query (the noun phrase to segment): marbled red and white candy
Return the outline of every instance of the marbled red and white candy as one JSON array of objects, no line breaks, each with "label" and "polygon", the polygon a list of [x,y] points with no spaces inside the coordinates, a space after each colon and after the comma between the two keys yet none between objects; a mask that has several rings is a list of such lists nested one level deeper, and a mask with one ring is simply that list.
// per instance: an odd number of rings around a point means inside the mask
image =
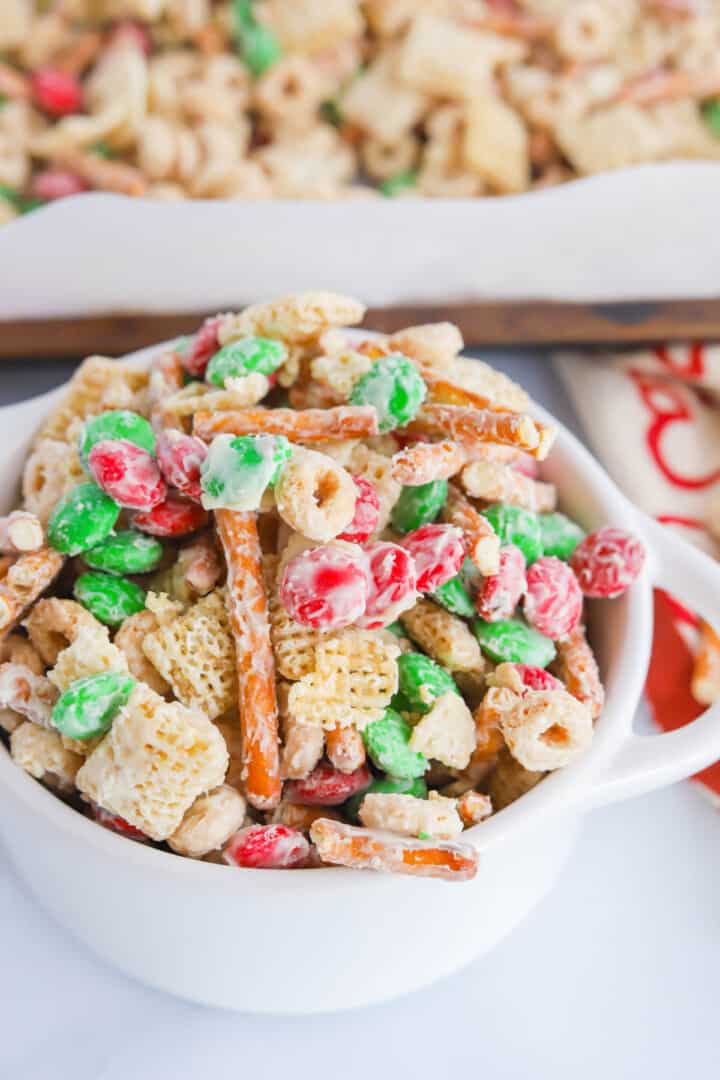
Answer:
[{"label": "marbled red and white candy", "polygon": [[452,525],[436,524],[426,524],[406,535],[401,544],[411,553],[415,566],[418,591],[425,593],[433,592],[458,574],[465,557],[465,547],[461,530]]}]

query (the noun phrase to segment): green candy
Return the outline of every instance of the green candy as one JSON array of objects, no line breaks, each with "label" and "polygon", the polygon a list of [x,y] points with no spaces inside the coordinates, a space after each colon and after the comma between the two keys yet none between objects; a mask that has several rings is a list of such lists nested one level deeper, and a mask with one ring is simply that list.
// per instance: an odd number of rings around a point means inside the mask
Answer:
[{"label": "green candy", "polygon": [[235,37],[238,48],[246,65],[255,76],[259,76],[276,62],[282,54],[278,40],[272,31],[258,23],[255,18],[250,0],[234,0],[232,8],[235,25]]},{"label": "green candy", "polygon": [[[397,697],[401,703],[410,705],[408,711],[424,713],[429,711],[437,698],[450,691],[458,693],[457,687],[451,676],[433,660],[421,653],[405,653],[398,658],[397,663],[399,681]],[[392,769],[385,769],[395,775]]]},{"label": "green candy", "polygon": [[701,115],[706,125],[714,136],[720,138],[720,98],[713,98],[704,102],[701,108]]},{"label": "green candy", "polygon": [[447,480],[441,479],[417,486],[409,486],[403,487],[401,494],[392,511],[392,526],[396,531],[404,533],[413,531],[422,525],[434,521],[445,503],[447,496],[448,484]]},{"label": "green candy", "polygon": [[263,435],[242,436],[220,435],[215,438],[201,467],[202,503],[206,510],[223,508],[238,511],[252,511],[258,509],[266,488],[276,482],[283,465],[291,455],[291,446],[284,436]]},{"label": "green candy", "polygon": [[328,99],[320,104],[320,111],[321,115],[325,121],[334,127],[338,128],[342,126],[343,120],[343,116],[341,108],[337,100],[333,99]]},{"label": "green candy", "polygon": [[75,556],[100,544],[112,532],[120,513],[120,507],[92,481],[77,486],[57,503],[49,519],[47,533],[49,543],[55,550],[70,556]]},{"label": "green candy", "polygon": [[543,554],[547,556],[554,556],[566,561],[570,559],[576,546],[585,536],[585,532],[574,522],[562,513],[554,512],[539,515],[539,521]]},{"label": "green candy", "polygon": [[76,739],[84,740],[104,735],[109,729],[117,712],[126,704],[135,685],[135,680],[128,675],[111,672],[106,672],[76,680],[61,694],[54,707],[52,715],[52,725],[65,736]]},{"label": "green candy", "polygon": [[87,420],[82,428],[79,439],[79,453],[83,465],[87,470],[89,454],[97,443],[107,440],[128,440],[154,456],[156,448],[156,437],[150,424],[145,418],[128,410],[112,410],[100,414]]},{"label": "green candy", "polygon": [[422,754],[410,749],[409,742],[412,732],[411,726],[392,708],[387,708],[381,718],[368,724],[362,733],[368,755],[377,768],[397,778],[411,778],[422,777],[428,766],[428,762]]},{"label": "green candy", "polygon": [[146,594],[142,588],[128,579],[99,572],[89,571],[79,576],[75,582],[74,591],[75,599],[94,615],[99,621],[109,626],[117,626],[126,618],[145,609]]},{"label": "green candy", "polygon": [[377,412],[380,432],[387,432],[410,422],[418,412],[427,392],[425,382],[409,359],[400,353],[379,358],[367,373],[355,384],[349,398],[350,404],[374,406]]},{"label": "green candy", "polygon": [[244,377],[255,371],[265,375],[270,375],[286,361],[288,351],[282,342],[262,337],[246,337],[227,344],[213,355],[207,366],[205,377],[207,382],[223,388],[227,379]]},{"label": "green candy", "polygon": [[529,565],[543,554],[539,517],[534,512],[510,505],[497,503],[485,508],[481,513],[489,521],[495,532],[500,538],[502,545],[515,544],[522,552]]},{"label": "green candy", "polygon": [[162,544],[155,537],[132,530],[126,530],[109,536],[99,544],[84,553],[83,557],[88,566],[114,575],[147,573],[155,569],[162,558],[163,552]]},{"label": "green candy", "polygon": [[380,191],[384,196],[392,198],[403,194],[417,186],[418,174],[416,170],[406,170],[388,178],[382,181],[379,186]]},{"label": "green candy", "polygon": [[505,662],[520,663],[536,667],[545,668],[554,658],[556,654],[555,646],[551,640],[530,627],[519,619],[511,619],[494,622],[477,620],[473,628],[483,652],[497,663]]},{"label": "green candy", "polygon": [[459,573],[442,585],[431,595],[431,599],[445,608],[452,613],[464,617],[472,617],[476,615],[476,607]]},{"label": "green candy", "polygon": [[375,793],[394,794],[408,794],[421,799],[427,798],[427,787],[425,782],[421,777],[413,778],[398,778],[389,776],[381,778],[375,778],[367,789],[353,796],[343,804],[342,809],[346,816],[357,823],[360,805],[367,794]]}]

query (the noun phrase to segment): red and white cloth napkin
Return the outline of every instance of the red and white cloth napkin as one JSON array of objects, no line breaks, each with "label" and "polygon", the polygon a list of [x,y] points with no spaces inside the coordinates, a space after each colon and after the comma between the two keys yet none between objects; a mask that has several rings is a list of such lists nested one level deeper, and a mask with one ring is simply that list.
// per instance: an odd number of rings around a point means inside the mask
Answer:
[{"label": "red and white cloth napkin", "polygon": [[[594,451],[625,494],[642,509],[719,559],[720,545],[707,528],[713,500],[717,508],[720,491],[720,347],[698,344],[596,355],[560,353],[553,361],[570,395]],[[674,730],[693,719],[705,709],[694,700],[689,689],[699,620],[677,600],[660,590],[655,591],[655,633],[646,693],[656,724],[663,730]],[[720,762],[695,777],[713,798],[720,799]]]}]

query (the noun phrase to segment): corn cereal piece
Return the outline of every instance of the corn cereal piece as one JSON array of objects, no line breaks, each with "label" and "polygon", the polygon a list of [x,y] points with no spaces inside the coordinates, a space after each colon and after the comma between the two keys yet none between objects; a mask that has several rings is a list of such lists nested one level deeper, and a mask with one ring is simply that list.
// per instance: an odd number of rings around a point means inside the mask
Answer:
[{"label": "corn cereal piece", "polygon": [[145,638],[142,647],[146,657],[171,686],[177,698],[187,707],[200,710],[213,720],[237,703],[237,689],[234,648],[222,590],[216,590],[192,606],[184,615],[172,622],[162,626]]},{"label": "corn cereal piece", "polygon": [[185,814],[180,825],[168,839],[168,846],[178,854],[193,858],[200,858],[222,847],[227,841],[243,824],[246,814],[246,802],[242,795],[232,787],[223,785],[206,794],[199,796]]},{"label": "corn cereal piece", "polygon": [[347,400],[354,386],[360,378],[368,372],[372,366],[372,360],[363,354],[351,349],[346,349],[337,354],[321,355],[311,361],[311,372],[313,379],[334,392],[342,400]]},{"label": "corn cereal piece", "polygon": [[317,645],[315,669],[291,687],[288,697],[288,711],[299,722],[317,725],[329,729],[344,725],[353,725],[361,730],[370,722],[381,717],[397,689],[398,679],[396,659],[400,652],[397,644],[368,631],[349,629],[322,641]]},{"label": "corn cereal piece", "polygon": [[450,369],[439,374],[464,388],[487,399],[494,408],[501,408],[516,412],[526,411],[530,404],[529,396],[523,388],[508,377],[505,373],[498,371],[483,361],[463,356],[457,356]]},{"label": "corn cereal piece", "polygon": [[11,756],[14,762],[36,779],[42,781],[52,788],[62,793],[69,793],[74,789],[76,775],[83,762],[83,757],[64,747],[60,736],[56,731],[44,729],[31,722],[25,721],[12,732],[10,743]]},{"label": "corn cereal piece", "polygon": [[107,810],[120,816],[153,839],[159,841],[168,839],[181,824],[184,814],[198,797],[223,783],[228,764],[228,754],[220,732],[203,714],[189,709],[178,703],[169,704],[142,684],[137,684],[128,702],[117,715],[109,732],[83,765],[76,777],[77,786],[81,793]]},{"label": "corn cereal piece", "polygon": [[[282,779],[305,779],[322,758],[324,746],[324,735],[322,727],[298,721],[292,714],[284,714],[281,720],[283,742],[280,760],[280,770]],[[278,697],[281,702],[280,691]]]},{"label": "corn cereal piece", "polygon": [[256,335],[282,339],[289,343],[302,343],[314,339],[328,327],[354,325],[361,321],[365,313],[364,305],[348,297],[330,292],[308,292],[275,301],[251,306],[238,314],[227,316],[220,325],[218,336],[221,346],[248,335]]},{"label": "corn cereal piece", "polygon": [[521,192],[528,188],[530,180],[530,167],[527,129],[518,113],[497,97],[474,98],[468,105],[464,146],[464,159],[467,167],[479,176],[495,192],[503,194]]},{"label": "corn cereal piece", "polygon": [[415,606],[401,615],[400,620],[411,638],[418,643],[425,652],[450,671],[483,671],[484,662],[477,640],[463,620],[429,600],[422,599],[416,602]]},{"label": "corn cereal piece", "polygon": [[534,771],[548,771],[563,767],[589,746],[592,739],[592,716],[589,708],[564,690],[540,691],[528,690],[501,718],[500,723],[509,751],[524,768]]},{"label": "corn cereal piece", "polygon": [[421,836],[444,840],[450,840],[462,832],[463,824],[457,810],[456,800],[443,797],[433,790],[427,800],[406,794],[369,793],[360,804],[359,817],[362,823],[369,828],[386,830],[406,836]]},{"label": "corn cereal piece", "polygon": [[125,619],[116,634],[114,643],[118,650],[124,655],[128,670],[137,680],[146,684],[154,691],[162,696],[167,695],[170,685],[143,653],[143,643],[147,636],[157,630],[159,625],[156,615],[151,611],[145,610]]},{"label": "corn cereal piece", "polygon": [[0,663],[8,661],[13,663],[20,664],[29,669],[34,674],[42,676],[45,672],[45,665],[40,654],[29,640],[18,633],[11,633],[0,644]]},{"label": "corn cereal piece", "polygon": [[74,487],[85,479],[76,446],[69,447],[67,443],[56,439],[44,438],[37,442],[25,463],[22,479],[23,504],[26,510],[35,514],[43,524],[46,524],[57,502]]},{"label": "corn cereal piece", "polygon": [[72,682],[85,677],[106,672],[128,673],[127,659],[120,649],[110,642],[108,629],[104,626],[82,625],[72,643],[59,655],[55,665],[48,673],[48,678],[61,692],[68,688]]},{"label": "corn cereal piece", "polygon": [[533,771],[525,769],[505,748],[499,755],[496,766],[491,774],[489,784],[489,793],[494,809],[498,811],[511,804],[538,784],[548,774],[543,771]]},{"label": "corn cereal piece", "polygon": [[141,411],[145,410],[143,393],[147,386],[149,378],[147,372],[136,369],[104,357],[94,356],[85,360],[75,373],[61,402],[49,415],[36,435],[35,445],[44,439],[52,439],[67,443],[74,423],[111,408],[119,408]]},{"label": "corn cereal piece", "polygon": [[0,637],[12,627],[22,616],[25,610],[33,604],[58,575],[64,563],[64,557],[58,552],[48,548],[36,552],[24,554],[11,564],[4,578],[0,584]]},{"label": "corn cereal piece", "polygon": [[87,609],[75,601],[49,597],[39,601],[32,609],[24,624],[33,645],[38,651],[46,665],[54,666],[61,652],[74,641],[82,627],[90,627],[100,630],[102,626]]},{"label": "corn cereal piece", "polygon": [[465,467],[460,478],[462,486],[471,497],[490,502],[500,502],[524,508],[539,513],[553,511],[558,503],[555,485],[537,481],[508,466],[490,461],[475,461]]},{"label": "corn cereal piece", "polygon": [[453,363],[463,347],[463,339],[458,327],[448,321],[409,327],[393,334],[389,340],[390,348],[403,354],[416,361],[421,371],[441,375],[447,375],[449,365]]},{"label": "corn cereal piece", "polygon": [[349,469],[353,474],[364,478],[372,483],[378,496],[380,507],[378,522],[372,538],[379,536],[389,523],[393,508],[401,493],[402,487],[393,477],[392,459],[360,443],[351,456]]},{"label": "corn cereal piece", "polygon": [[8,662],[0,665],[0,707],[10,709],[43,728],[50,729],[53,708],[58,696],[57,688],[43,675],[36,675],[28,668],[20,664]]},{"label": "corn cereal piece", "polygon": [[475,746],[475,725],[471,712],[460,695],[449,691],[437,698],[432,707],[413,729],[409,744],[410,748],[451,768],[464,769],[468,764]]},{"label": "corn cereal piece", "polygon": [[404,136],[414,128],[427,109],[428,103],[426,95],[398,77],[398,57],[396,49],[387,50],[351,83],[341,98],[341,108],[347,120],[385,144],[392,144]]}]

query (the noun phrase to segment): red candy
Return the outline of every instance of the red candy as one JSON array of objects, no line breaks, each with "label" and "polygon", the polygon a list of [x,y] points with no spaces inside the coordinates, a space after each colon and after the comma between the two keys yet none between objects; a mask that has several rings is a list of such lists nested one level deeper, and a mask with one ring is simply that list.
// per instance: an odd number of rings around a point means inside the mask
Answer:
[{"label": "red candy", "polygon": [[514,470],[532,479],[537,479],[539,475],[539,466],[537,460],[527,453],[523,453],[512,461],[511,465]]},{"label": "red candy", "polygon": [[417,589],[421,592],[434,592],[458,573],[464,561],[465,551],[461,530],[451,525],[426,524],[405,536],[402,543],[414,560],[417,578]]},{"label": "red candy", "polygon": [[31,77],[31,82],[34,98],[38,107],[51,116],[59,117],[79,112],[82,107],[82,88],[80,82],[75,76],[57,69],[46,67],[36,70]]},{"label": "red candy", "polygon": [[518,673],[526,690],[546,691],[559,690],[564,689],[563,683],[544,669],[537,667],[520,663],[516,663],[512,665]]},{"label": "red candy", "polygon": [[195,532],[206,524],[208,519],[207,512],[198,504],[185,498],[171,494],[162,502],[150,510],[140,512],[134,515],[133,520],[134,527],[151,535],[162,537],[176,537]]},{"label": "red candy", "polygon": [[161,431],[157,441],[157,456],[160,469],[167,483],[191,499],[199,503],[201,496],[200,468],[208,452],[206,444],[198,438],[173,429]]},{"label": "red candy", "polygon": [[183,360],[183,365],[189,374],[196,377],[202,377],[210,359],[220,348],[218,337],[218,330],[223,318],[220,314],[206,319],[200,329],[195,335],[191,346]]},{"label": "red candy", "polygon": [[326,762],[322,762],[304,779],[286,782],[284,793],[286,799],[292,803],[311,806],[338,806],[354,795],[366,790],[374,778],[366,765],[362,766],[351,773],[342,773]]},{"label": "red candy", "polygon": [[414,562],[410,554],[405,548],[393,543],[380,541],[366,546],[364,550],[367,558],[370,577],[370,589],[364,616],[358,624],[365,629],[376,629],[384,627],[395,620],[401,612],[413,606],[417,595],[417,582]]},{"label": "red candy", "polygon": [[99,487],[121,506],[131,509],[150,510],[165,499],[167,490],[156,463],[148,451],[125,439],[99,441],[91,450],[88,461],[89,471]]},{"label": "red candy", "polygon": [[316,629],[335,629],[345,627],[356,621],[365,612],[369,591],[369,580],[366,565],[361,551],[356,555],[339,547],[328,544],[303,552],[290,561],[285,569],[280,589],[280,598],[286,610],[295,621]]},{"label": "red candy", "polygon": [[524,612],[527,622],[539,632],[555,641],[564,638],[579,622],[582,609],[582,593],[575,574],[565,562],[553,556],[545,556],[540,558],[529,567],[527,573],[527,589],[524,601]]},{"label": "red candy", "polygon": [[368,539],[377,526],[380,510],[380,502],[374,486],[371,482],[362,477],[354,476],[353,480],[358,492],[356,500],[354,518],[345,531],[338,535],[337,539],[357,543],[363,543]]},{"label": "red candy", "polygon": [[93,803],[91,806],[91,812],[94,820],[103,827],[127,838],[142,843],[148,843],[149,839],[143,832],[132,825],[119,815],[115,815],[107,811],[98,805]]},{"label": "red candy", "polygon": [[477,596],[477,611],[483,619],[490,622],[500,621],[511,618],[526,588],[525,560],[522,552],[514,545],[510,544],[501,547],[499,555],[499,568],[497,573],[484,579]]},{"label": "red candy", "polygon": [[306,863],[310,854],[310,843],[300,831],[284,825],[254,825],[239,830],[229,841],[223,851],[224,861],[230,865],[239,867],[267,869],[283,869],[300,867]]},{"label": "red candy", "polygon": [[83,180],[74,173],[67,170],[57,169],[47,169],[36,174],[32,181],[31,188],[32,197],[47,201],[51,201],[80,193],[87,190],[87,186]]},{"label": "red candy", "polygon": [[610,526],[606,526],[590,534],[575,548],[570,563],[585,596],[597,598],[611,598],[621,595],[639,576],[645,560],[644,547],[639,539],[627,531]]}]

